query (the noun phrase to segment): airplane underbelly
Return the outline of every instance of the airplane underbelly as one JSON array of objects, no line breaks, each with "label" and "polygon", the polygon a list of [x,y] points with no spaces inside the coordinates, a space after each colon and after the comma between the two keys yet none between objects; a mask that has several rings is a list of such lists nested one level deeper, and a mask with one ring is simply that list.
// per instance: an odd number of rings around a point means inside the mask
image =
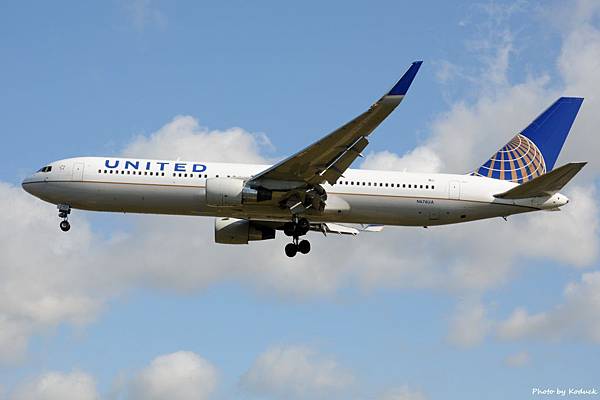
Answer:
[{"label": "airplane underbelly", "polygon": [[64,203],[69,204],[74,208],[97,211],[169,214],[189,215],[202,214],[206,212],[204,188],[185,186],[105,183],[88,182],[57,182],[50,184],[54,187],[49,193],[46,200],[55,203]]},{"label": "airplane underbelly", "polygon": [[493,204],[483,201],[427,198],[391,196],[346,195],[342,196],[350,205],[350,211],[336,221],[340,222],[391,225],[416,226],[431,226],[457,223],[495,217],[506,216],[518,213],[527,212],[532,210],[509,205]]}]

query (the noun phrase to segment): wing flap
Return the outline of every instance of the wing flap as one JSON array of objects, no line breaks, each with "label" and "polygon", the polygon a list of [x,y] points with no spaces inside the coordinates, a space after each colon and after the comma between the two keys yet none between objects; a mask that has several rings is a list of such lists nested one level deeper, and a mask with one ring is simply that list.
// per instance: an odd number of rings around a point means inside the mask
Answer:
[{"label": "wing flap", "polygon": [[322,224],[325,228],[325,232],[327,233],[331,233],[342,234],[351,235],[355,236],[358,235],[359,231],[358,229],[338,224],[330,223],[324,223]]},{"label": "wing flap", "polygon": [[576,163],[569,163],[562,166],[513,188],[505,192],[494,195],[494,197],[504,199],[519,199],[535,197],[541,197],[551,195],[557,192],[565,186],[587,163],[585,162],[580,162]]},{"label": "wing flap", "polygon": [[364,137],[362,137],[346,149],[329,165],[318,175],[316,175],[308,182],[315,184],[321,183],[323,179],[333,185],[343,173],[361,153],[368,144],[368,140]]}]

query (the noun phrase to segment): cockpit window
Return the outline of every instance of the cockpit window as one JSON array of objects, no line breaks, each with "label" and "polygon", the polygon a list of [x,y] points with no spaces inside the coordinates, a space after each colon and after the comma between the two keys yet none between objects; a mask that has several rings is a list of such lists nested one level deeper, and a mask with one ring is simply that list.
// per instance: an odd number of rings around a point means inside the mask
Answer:
[{"label": "cockpit window", "polygon": [[50,172],[52,168],[52,166],[45,166],[43,167],[36,172]]}]

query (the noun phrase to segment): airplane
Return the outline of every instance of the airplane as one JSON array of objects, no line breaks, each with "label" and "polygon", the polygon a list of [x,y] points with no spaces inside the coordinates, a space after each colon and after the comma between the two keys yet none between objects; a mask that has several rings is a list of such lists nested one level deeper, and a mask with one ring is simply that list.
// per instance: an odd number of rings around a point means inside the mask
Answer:
[{"label": "airplane", "polygon": [[114,157],[81,157],[64,159],[47,164],[22,182],[25,191],[58,207],[61,231],[69,231],[68,217],[72,209],[114,212],[206,216],[215,217],[215,243],[240,244],[274,238],[277,230],[292,238],[285,248],[286,255],[307,254],[311,248],[310,241],[299,239],[310,231],[332,234],[356,235],[361,232],[378,232],[386,225],[429,227],[511,215],[542,210],[558,210],[570,200],[559,192],[584,166],[585,162],[568,163],[554,170],[555,163],[584,98],[561,97],[479,167],[465,174],[419,173],[354,169],[349,168],[368,145],[368,137],[403,100],[422,63],[416,60],[393,87],[364,113],[304,149],[273,165],[265,165],[166,160],[154,160]]}]

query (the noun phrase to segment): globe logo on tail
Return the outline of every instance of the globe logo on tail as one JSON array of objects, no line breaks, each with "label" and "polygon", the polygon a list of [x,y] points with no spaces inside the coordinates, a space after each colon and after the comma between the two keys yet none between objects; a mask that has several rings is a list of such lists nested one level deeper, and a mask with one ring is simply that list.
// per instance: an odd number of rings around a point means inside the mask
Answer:
[{"label": "globe logo on tail", "polygon": [[486,162],[472,174],[497,179],[511,181],[517,183],[524,183],[547,172],[544,158],[538,147],[528,138],[521,134],[517,134],[512,140],[503,147]]}]

